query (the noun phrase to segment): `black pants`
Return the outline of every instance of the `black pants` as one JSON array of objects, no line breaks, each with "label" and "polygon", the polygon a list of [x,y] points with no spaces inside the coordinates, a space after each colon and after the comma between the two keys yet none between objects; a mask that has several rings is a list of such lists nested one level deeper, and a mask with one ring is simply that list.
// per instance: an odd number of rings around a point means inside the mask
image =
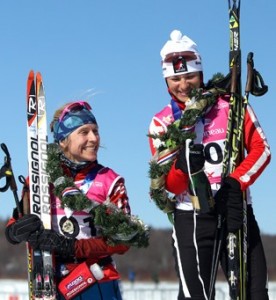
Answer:
[{"label": "black pants", "polygon": [[[178,300],[187,299],[201,300],[208,299],[214,242],[217,219],[216,215],[210,214],[193,215],[195,213],[188,211],[176,210],[175,215],[173,235],[173,245],[176,268],[179,278],[179,291]],[[267,283],[267,271],[266,262],[258,225],[255,219],[251,206],[248,206],[247,218],[248,220],[248,282],[247,300],[268,300]],[[221,265],[223,270],[226,271],[226,263],[225,256],[226,250],[224,246],[221,257]]]}]

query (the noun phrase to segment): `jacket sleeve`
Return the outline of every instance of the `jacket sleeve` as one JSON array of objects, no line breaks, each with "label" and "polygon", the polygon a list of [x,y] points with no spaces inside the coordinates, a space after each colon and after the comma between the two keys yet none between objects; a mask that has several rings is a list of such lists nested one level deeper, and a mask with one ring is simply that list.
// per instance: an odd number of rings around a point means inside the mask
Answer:
[{"label": "jacket sleeve", "polygon": [[[123,245],[118,245],[112,246],[108,245],[104,238],[100,237],[92,237],[94,238],[76,240],[75,245],[75,256],[78,258],[89,258],[98,259],[105,256],[116,254],[124,254],[130,247]],[[124,179],[120,178],[115,184],[111,191],[109,195],[110,201],[116,205],[120,209],[125,213],[128,214],[130,213],[130,209],[126,189],[124,183]]]},{"label": "jacket sleeve", "polygon": [[129,248],[128,246],[122,245],[111,246],[107,244],[103,238],[88,238],[90,239],[86,239],[76,240],[75,245],[75,254],[76,258],[96,258],[98,259],[105,256],[116,254],[124,254]]},{"label": "jacket sleeve", "polygon": [[[151,135],[161,135],[166,132],[166,128],[165,125],[160,122],[159,121],[156,117],[154,117],[151,122],[149,128],[148,134]],[[161,143],[161,141],[157,138],[155,139],[151,137],[149,137],[149,144],[151,153],[153,156],[156,152],[158,147]]]},{"label": "jacket sleeve", "polygon": [[[175,168],[175,161],[172,166],[165,179],[165,188],[170,192],[177,195],[180,194],[185,191],[188,187],[189,177],[188,179],[188,174],[183,173],[181,170]],[[159,122],[157,118],[153,118],[150,124],[149,129],[149,134],[153,135],[157,134],[161,134],[166,131],[164,125]],[[155,155],[156,151],[156,149],[161,142],[157,139],[152,139],[154,138],[149,137],[149,142],[150,148],[152,155]]]},{"label": "jacket sleeve", "polygon": [[12,244],[19,244],[19,243],[13,240],[10,236],[11,235],[10,232],[12,224],[14,224],[16,221],[16,219],[12,217],[13,218],[10,218],[6,226],[5,231],[5,236],[7,241]]},{"label": "jacket sleeve", "polygon": [[247,109],[245,116],[244,131],[244,141],[247,154],[245,158],[239,166],[235,170],[230,176],[234,178],[240,182],[242,190],[246,190],[261,174],[269,163],[271,159],[271,154],[269,145],[263,131],[251,106],[248,104]]}]

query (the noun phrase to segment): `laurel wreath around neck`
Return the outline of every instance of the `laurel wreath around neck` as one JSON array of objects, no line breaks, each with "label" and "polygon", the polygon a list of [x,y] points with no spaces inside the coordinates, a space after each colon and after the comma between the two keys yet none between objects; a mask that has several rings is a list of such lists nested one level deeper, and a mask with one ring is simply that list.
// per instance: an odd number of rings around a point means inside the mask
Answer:
[{"label": "laurel wreath around neck", "polygon": [[[159,140],[159,146],[155,154],[149,164],[149,175],[151,183],[150,186],[150,196],[158,208],[165,213],[167,213],[170,220],[172,223],[172,217],[171,215],[174,210],[176,200],[174,195],[171,195],[165,188],[165,178],[171,168],[178,151],[182,145],[184,145],[186,140],[189,139],[194,140],[196,136],[192,129],[199,119],[203,117],[208,109],[212,107],[216,101],[218,95],[227,93],[225,89],[216,86],[215,83],[225,79],[221,73],[218,73],[214,75],[213,79],[208,82],[209,89],[204,91],[202,88],[192,90],[189,96],[190,102],[189,106],[187,105],[182,114],[180,119],[167,126],[167,131],[160,134],[148,135],[150,138]],[[171,158],[167,160],[163,163],[159,163],[159,159],[166,155]]]},{"label": "laurel wreath around neck", "polygon": [[73,211],[80,211],[84,210],[89,212],[94,223],[100,233],[107,241],[109,245],[123,244],[129,246],[133,246],[138,248],[143,247],[147,247],[149,243],[149,227],[146,225],[136,216],[126,214],[107,199],[102,205],[88,198],[79,190],[80,192],[73,195],[69,195],[63,196],[62,193],[66,188],[71,187],[78,190],[72,177],[66,175],[63,170],[60,161],[61,150],[57,144],[48,144],[48,158],[46,168],[46,172],[48,173],[50,180],[54,185],[54,194],[61,200],[61,204],[64,209],[66,207]]}]

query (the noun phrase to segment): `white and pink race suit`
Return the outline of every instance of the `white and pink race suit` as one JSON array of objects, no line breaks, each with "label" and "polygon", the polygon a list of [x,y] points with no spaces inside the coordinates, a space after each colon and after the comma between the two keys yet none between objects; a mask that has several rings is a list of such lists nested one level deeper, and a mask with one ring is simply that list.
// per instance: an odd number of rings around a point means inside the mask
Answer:
[{"label": "white and pink race suit", "polygon": [[[173,154],[166,154],[158,159],[159,163],[170,161],[174,155],[172,166],[165,178],[165,189],[175,195],[176,200],[175,209],[173,213],[173,230],[172,234],[173,244],[173,250],[177,273],[179,280],[179,290],[178,299],[208,299],[208,295],[215,237],[217,225],[217,216],[215,211],[204,213],[197,213],[194,209],[188,192],[189,184],[189,175],[174,166],[178,154],[174,152]],[[266,262],[258,225],[253,212],[249,190],[249,186],[258,178],[270,161],[270,149],[262,129],[250,105],[248,105],[245,113],[243,137],[246,156],[230,175],[239,182],[242,190],[247,192],[247,219],[249,254],[247,259],[250,270],[248,277],[248,293],[252,299],[258,299],[267,300],[267,271]],[[229,101],[229,95],[218,97],[216,103],[206,111],[205,115],[197,122],[194,129],[196,136],[193,144],[203,144],[205,159],[204,170],[209,180],[214,195],[221,185],[223,165],[223,159],[228,121]],[[178,119],[185,108],[185,104],[174,100],[153,117],[149,129],[149,134],[155,136],[166,132],[168,126]],[[149,141],[152,155],[154,155],[162,142],[160,139],[154,139],[150,137]],[[221,266],[226,275],[226,239],[224,239],[221,254]],[[176,104],[179,110],[175,109]]]},{"label": "white and pink race suit", "polygon": [[[85,260],[89,266],[115,253],[123,253],[128,250],[128,247],[119,245],[113,248],[109,246],[102,237],[98,235],[98,231],[93,222],[93,218],[89,212],[90,208],[86,210],[78,211],[73,211],[67,208],[62,208],[61,202],[59,198],[52,194],[51,196],[52,216],[52,225],[54,230],[70,238],[74,238],[78,240],[77,246],[75,246],[75,252],[76,258],[81,258],[80,261]],[[95,204],[100,205],[109,201],[127,214],[130,213],[130,209],[124,181],[122,177],[109,168],[97,164],[91,168],[81,170],[74,178],[76,186]],[[120,277],[115,267],[111,262],[102,267],[105,275],[101,282],[116,279]],[[68,264],[67,267],[71,269],[76,267],[76,264]],[[85,243],[86,240],[89,244]]]}]

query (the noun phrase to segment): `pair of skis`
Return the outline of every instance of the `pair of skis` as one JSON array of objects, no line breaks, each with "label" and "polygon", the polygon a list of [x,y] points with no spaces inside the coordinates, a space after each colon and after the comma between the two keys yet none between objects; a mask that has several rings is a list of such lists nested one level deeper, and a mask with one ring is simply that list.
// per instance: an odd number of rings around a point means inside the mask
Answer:
[{"label": "pair of skis", "polygon": [[[51,210],[49,188],[49,177],[46,171],[47,153],[47,144],[48,140],[47,131],[46,108],[44,89],[41,73],[35,73],[31,70],[29,73],[27,83],[27,133],[29,176],[29,199],[22,200],[27,203],[29,210],[25,212],[37,215],[41,220],[45,229],[51,229]],[[47,251],[41,251],[33,250],[27,243],[28,263],[29,297],[32,300],[56,300],[56,289],[54,277],[54,263],[52,254]]]},{"label": "pair of skis", "polygon": [[[249,93],[256,96],[260,96],[266,93],[268,89],[259,73],[254,68],[253,57],[253,53],[249,53],[247,59],[247,79],[244,96],[242,95],[241,80],[241,60],[240,37],[240,0],[228,0],[229,16],[230,42],[229,62],[230,76],[230,99],[229,106],[228,123],[223,164],[223,178],[231,174],[243,159],[245,155],[243,140],[243,135],[245,114],[248,101]],[[237,233],[225,232],[225,223],[223,216],[219,215],[214,250],[209,295],[209,299],[212,299],[223,239],[226,238],[227,252],[227,278],[229,285],[229,293],[232,300],[247,300],[247,204],[247,197],[245,191],[243,194],[243,226]]]},{"label": "pair of skis", "polygon": [[[230,40],[229,65],[230,73],[229,80],[230,78],[230,94],[228,120],[228,125],[226,135],[225,147],[223,159],[223,171],[222,178],[224,178],[234,171],[236,166],[241,162],[244,156],[243,133],[243,124],[246,107],[248,101],[248,97],[243,97],[241,93],[241,61],[240,38],[240,0],[228,0],[229,18]],[[226,232],[224,216],[218,214],[218,220],[215,240],[211,275],[209,293],[209,300],[213,299],[216,276],[219,263],[222,245],[226,238],[227,248],[227,278],[229,285],[229,290],[231,299],[239,300],[246,299],[246,272],[247,250],[247,242],[246,237],[247,233],[246,210],[246,196],[244,192],[243,207],[243,213],[244,217],[243,224],[243,229],[236,233]]]},{"label": "pair of skis", "polygon": [[[228,0],[229,10],[230,47],[229,60],[229,64],[231,75],[230,100],[228,120],[228,124],[224,158],[223,173],[225,177],[234,171],[237,165],[243,160],[244,156],[243,134],[245,113],[248,102],[248,96],[243,97],[242,93],[241,74],[241,61],[240,38],[240,1],[233,1],[232,6],[230,0]],[[247,264],[247,205],[246,194],[244,191],[243,196],[243,228],[236,233],[228,232],[226,237],[227,247],[227,278],[229,285],[229,290],[231,299],[246,299]]]}]

